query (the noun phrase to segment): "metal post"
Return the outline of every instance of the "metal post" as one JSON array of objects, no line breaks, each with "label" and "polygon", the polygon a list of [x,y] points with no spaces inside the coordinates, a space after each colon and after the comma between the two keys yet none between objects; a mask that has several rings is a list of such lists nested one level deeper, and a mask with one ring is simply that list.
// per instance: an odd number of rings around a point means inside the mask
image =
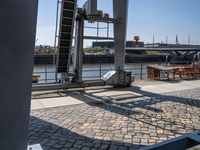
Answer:
[{"label": "metal post", "polygon": [[57,0],[57,4],[56,15],[56,22],[55,33],[54,46],[54,52],[53,63],[55,66],[56,62],[55,58],[57,57],[55,57],[56,51],[57,45],[56,47],[57,43],[57,39],[58,35],[57,36],[58,28],[58,21],[59,7],[59,0]]},{"label": "metal post", "polygon": [[101,78],[102,74],[102,69],[101,64],[100,62],[99,69],[99,78]]},{"label": "metal post", "polygon": [[[99,22],[97,22],[97,39],[99,36]],[[96,41],[97,41],[97,40],[96,39]]]},{"label": "metal post", "polygon": [[82,70],[83,60],[83,43],[84,27],[84,18],[80,17],[77,21],[76,24],[77,22],[76,36],[76,40],[75,55],[74,71],[75,75],[75,82],[78,83],[82,83],[82,76],[83,68]]},{"label": "metal post", "polygon": [[195,57],[196,59],[196,54],[194,54],[193,57],[193,65],[195,65],[196,60]]},{"label": "metal post", "polygon": [[155,40],[155,36],[153,34],[153,46],[154,48]]},{"label": "metal post", "polygon": [[166,66],[168,65],[168,61],[169,55],[167,51],[166,53],[166,58],[165,62]]},{"label": "metal post", "polygon": [[109,21],[107,24],[107,37],[109,37]]},{"label": "metal post", "polygon": [[200,62],[200,52],[198,50],[197,57],[197,62],[198,68],[199,78],[200,76],[200,66],[199,68]]},{"label": "metal post", "polygon": [[176,34],[176,45],[180,44],[179,43],[178,38],[178,34]]},{"label": "metal post", "polygon": [[190,34],[188,37],[188,45],[190,45]]},{"label": "metal post", "polygon": [[114,53],[115,61],[115,69],[120,71],[123,70],[124,70],[125,63],[125,59],[126,37],[127,26],[128,12],[128,4],[129,0],[113,0],[113,15],[114,19],[118,19],[118,21],[114,23],[114,38],[115,38],[114,42],[114,46],[115,54]]},{"label": "metal post", "polygon": [[166,46],[168,43],[168,36],[166,36]]},{"label": "metal post", "polygon": [[140,77],[141,81],[143,78],[143,64],[141,64]]},{"label": "metal post", "polygon": [[[54,48],[54,52],[53,63],[55,67],[57,67],[56,62],[57,62],[56,59],[56,54],[59,55],[56,53],[57,47],[57,40],[58,34],[57,36],[58,32],[58,24],[59,18],[58,20],[59,10],[59,4],[62,3],[58,0],[57,0],[57,4],[56,17],[56,24],[55,33]],[[58,75],[56,70],[55,75],[56,83],[58,79]]]},{"label": "metal post", "polygon": [[47,66],[45,64],[45,81],[47,84]]},{"label": "metal post", "polygon": [[30,109],[30,105],[31,95],[33,62],[35,45],[36,22],[37,16],[37,12],[38,0],[0,0],[0,15],[1,13],[0,22],[0,44],[0,69],[1,67],[0,76],[0,141],[0,150],[27,150],[28,140],[28,129]]}]

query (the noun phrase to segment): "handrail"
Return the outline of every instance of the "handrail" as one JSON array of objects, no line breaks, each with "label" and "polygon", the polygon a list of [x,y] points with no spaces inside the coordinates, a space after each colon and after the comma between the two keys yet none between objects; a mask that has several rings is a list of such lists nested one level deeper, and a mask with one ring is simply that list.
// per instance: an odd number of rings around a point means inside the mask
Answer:
[{"label": "handrail", "polygon": [[[56,82],[56,80],[53,75],[56,73],[56,68],[55,70],[52,70],[53,69],[54,69],[53,66],[42,66],[42,69],[45,71],[34,71],[34,74],[40,74],[40,79],[38,80],[40,84],[42,82],[47,83]],[[99,79],[107,72],[111,70],[114,70],[114,68],[102,68],[102,64],[101,63],[98,69],[83,69],[83,78],[84,80],[93,79]],[[146,74],[147,68],[145,67],[141,64],[140,67],[127,67],[126,70],[128,70],[132,71],[132,74],[136,76],[140,79],[142,80],[143,78],[147,76],[147,72]],[[94,72],[94,74],[90,75],[86,74],[88,73],[92,73],[90,72]],[[49,68],[51,68],[51,70],[50,71]],[[73,73],[72,71],[69,72]]]}]

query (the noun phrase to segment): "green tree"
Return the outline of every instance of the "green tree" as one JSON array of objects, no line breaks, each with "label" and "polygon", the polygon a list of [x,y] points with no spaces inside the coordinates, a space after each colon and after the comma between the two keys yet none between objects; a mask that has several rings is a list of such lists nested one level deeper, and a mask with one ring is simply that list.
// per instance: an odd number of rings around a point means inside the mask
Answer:
[{"label": "green tree", "polygon": [[104,50],[104,48],[98,47],[86,47],[88,48],[84,48],[84,52],[90,53],[94,53],[103,52]]}]

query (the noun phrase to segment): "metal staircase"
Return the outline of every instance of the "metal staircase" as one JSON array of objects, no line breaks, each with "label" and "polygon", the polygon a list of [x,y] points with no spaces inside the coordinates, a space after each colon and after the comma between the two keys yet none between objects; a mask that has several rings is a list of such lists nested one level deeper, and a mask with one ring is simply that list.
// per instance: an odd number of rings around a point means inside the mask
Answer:
[{"label": "metal staircase", "polygon": [[57,64],[57,73],[68,73],[69,69],[70,61],[70,57],[72,45],[73,38],[74,24],[76,9],[77,4],[77,0],[62,0],[61,12],[60,25],[59,37],[58,44],[59,51],[58,55]]}]

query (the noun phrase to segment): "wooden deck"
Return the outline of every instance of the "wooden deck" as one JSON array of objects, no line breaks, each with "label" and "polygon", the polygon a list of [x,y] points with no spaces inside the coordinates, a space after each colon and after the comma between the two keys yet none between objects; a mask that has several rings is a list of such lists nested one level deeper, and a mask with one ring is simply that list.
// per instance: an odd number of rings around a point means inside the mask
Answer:
[{"label": "wooden deck", "polygon": [[181,67],[179,68],[177,73],[181,79],[197,78],[199,78],[200,76],[200,65],[194,65],[192,66],[187,66]]},{"label": "wooden deck", "polygon": [[173,67],[167,67],[159,65],[148,65],[147,68],[148,78],[150,79],[165,80],[165,79],[169,80],[171,79],[175,80],[176,79],[176,75],[178,75],[179,79],[183,79],[198,78],[200,77],[200,65],[181,66]]}]

